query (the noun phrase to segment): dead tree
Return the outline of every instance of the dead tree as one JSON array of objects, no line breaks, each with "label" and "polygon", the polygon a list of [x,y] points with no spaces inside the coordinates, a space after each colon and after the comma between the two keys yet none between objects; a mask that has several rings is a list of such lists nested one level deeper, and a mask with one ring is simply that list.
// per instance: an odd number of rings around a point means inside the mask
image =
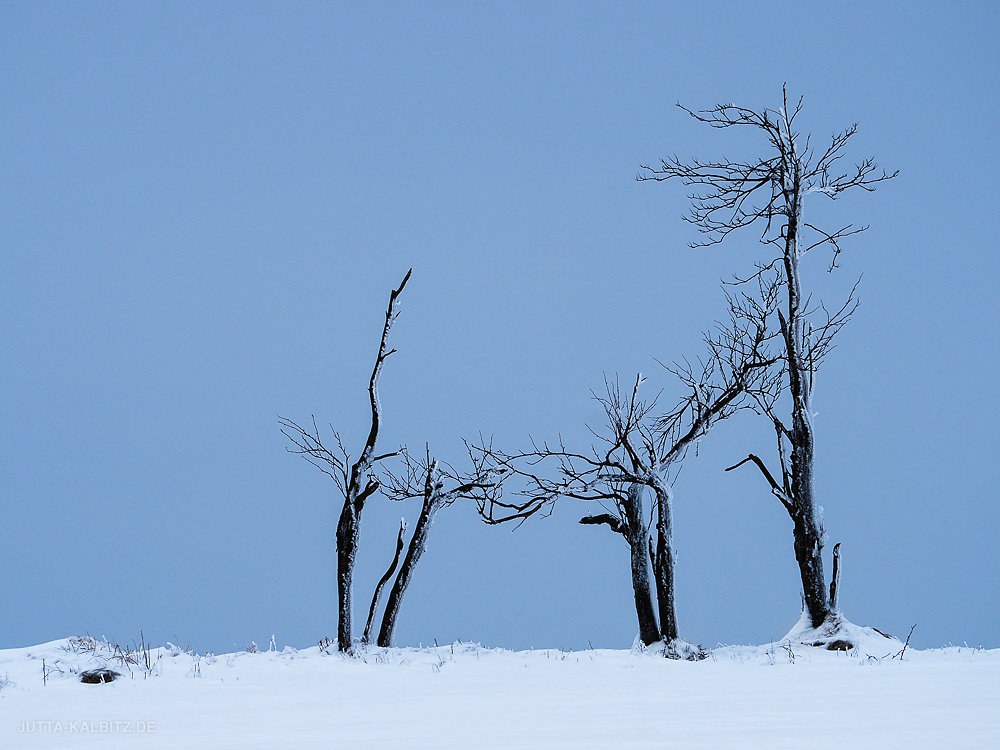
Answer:
[{"label": "dead tree", "polygon": [[[768,329],[768,319],[775,309],[778,288],[761,277],[757,297],[742,293],[729,296],[730,321],[704,337],[708,354],[695,365],[688,362],[667,367],[681,385],[683,394],[672,410],[656,418],[656,399],[646,402],[638,395],[643,378],[639,375],[630,391],[623,391],[617,379],[605,382],[605,393],[593,395],[604,411],[606,425],[600,430],[590,430],[600,443],[583,452],[568,451],[563,444],[533,443],[531,451],[501,455],[497,460],[511,472],[528,480],[522,504],[510,503],[506,507],[525,515],[542,511],[562,497],[599,503],[606,512],[582,518],[581,524],[604,525],[623,536],[630,549],[632,581],[640,638],[647,645],[664,639],[670,646],[679,639],[674,590],[674,557],[672,512],[673,480],[688,450],[707,434],[713,425],[744,408],[757,408],[757,402],[770,403],[776,397],[778,380],[771,366],[777,361],[767,350],[772,337]],[[655,542],[650,538],[642,498],[648,490],[654,497]],[[656,591],[655,610],[649,578],[650,557]],[[546,473],[543,466],[555,463],[555,471]]]},{"label": "dead tree", "polygon": [[368,387],[371,416],[369,433],[358,458],[352,463],[339,433],[330,426],[335,448],[329,448],[324,444],[314,416],[311,428],[301,426],[290,419],[279,417],[281,430],[291,444],[287,451],[300,455],[333,479],[344,499],[336,533],[337,552],[338,616],[338,650],[347,651],[352,647],[352,588],[353,572],[359,539],[361,514],[367,500],[379,489],[380,483],[373,470],[380,461],[395,456],[398,452],[376,455],[375,451],[382,420],[378,383],[384,362],[397,350],[388,348],[391,328],[398,314],[398,299],[413,271],[409,269],[398,287],[391,292],[388,304],[380,343]]},{"label": "dead tree", "polygon": [[649,574],[648,528],[642,500],[647,487],[640,466],[630,461],[627,446],[638,439],[653,420],[647,418],[655,403],[645,403],[638,399],[638,387],[642,380],[641,375],[636,381],[632,399],[623,398],[618,380],[606,382],[606,395],[594,394],[594,399],[603,407],[607,420],[603,430],[593,432],[601,444],[583,452],[569,451],[561,441],[556,445],[533,443],[530,451],[501,455],[498,460],[513,473],[526,480],[526,487],[518,493],[525,498],[517,510],[525,515],[548,511],[558,499],[580,500],[600,505],[606,512],[585,516],[579,523],[587,525],[604,525],[622,536],[629,548],[631,578],[640,639],[646,646],[661,640]]},{"label": "dead tree", "polygon": [[[415,498],[422,499],[421,509],[401,565],[391,588],[384,612],[377,640],[378,647],[391,647],[403,597],[411,581],[416,565],[426,550],[430,529],[439,510],[460,500],[467,500],[475,503],[481,513],[486,506],[499,501],[506,470],[492,461],[489,453],[469,449],[470,469],[461,471],[432,457],[428,448],[424,459],[415,458],[405,451],[401,452],[402,469],[395,473],[387,469],[383,475],[382,492],[391,499],[400,501]],[[394,559],[388,576],[396,564]],[[373,599],[372,614],[377,603]]]},{"label": "dead tree", "polygon": [[638,180],[677,180],[692,188],[692,208],[686,220],[695,225],[704,238],[691,246],[718,245],[737,230],[754,226],[760,233],[760,242],[774,251],[774,255],[757,265],[756,279],[777,269],[783,290],[783,310],[778,317],[783,347],[783,379],[790,401],[790,417],[778,413],[772,401],[764,410],[774,425],[777,438],[781,480],[777,480],[758,457],[752,454],[740,464],[752,461],[761,470],[770,488],[792,518],[795,554],[801,576],[804,604],[814,627],[818,627],[832,611],[823,566],[824,530],[814,488],[815,438],[812,405],[814,376],[833,339],[857,308],[853,291],[835,313],[811,304],[800,280],[800,261],[807,252],[824,246],[831,250],[830,271],[837,267],[842,241],[868,228],[849,224],[836,228],[823,227],[807,222],[804,211],[806,198],[816,194],[834,199],[855,188],[870,192],[880,183],[897,175],[880,171],[872,157],[843,171],[840,162],[847,144],[857,131],[857,123],[834,135],[826,148],[814,148],[809,136],[800,136],[795,122],[802,108],[802,99],[790,106],[785,88],[781,108],[755,110],[724,103],[707,110],[695,111],[680,107],[698,121],[718,129],[745,127],[762,134],[767,146],[763,156],[743,161],[726,159],[715,161],[663,159],[657,167],[641,165]]}]

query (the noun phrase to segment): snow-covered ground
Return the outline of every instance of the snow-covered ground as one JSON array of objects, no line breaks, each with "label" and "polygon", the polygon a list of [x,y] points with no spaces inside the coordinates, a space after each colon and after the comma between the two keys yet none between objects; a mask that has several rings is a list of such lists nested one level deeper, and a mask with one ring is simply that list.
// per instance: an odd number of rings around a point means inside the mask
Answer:
[{"label": "snow-covered ground", "polygon": [[[0,748],[364,748],[567,748],[1000,748],[1000,651],[960,647],[900,653],[904,644],[864,631],[850,652],[829,651],[788,641],[762,646],[717,647],[701,662],[670,661],[653,652],[614,650],[513,652],[466,644],[417,649],[372,649],[349,658],[319,647],[212,655],[188,653],[171,646],[126,654],[106,642],[75,638],[0,652]],[[123,674],[111,684],[81,684],[81,671],[107,666]]]}]

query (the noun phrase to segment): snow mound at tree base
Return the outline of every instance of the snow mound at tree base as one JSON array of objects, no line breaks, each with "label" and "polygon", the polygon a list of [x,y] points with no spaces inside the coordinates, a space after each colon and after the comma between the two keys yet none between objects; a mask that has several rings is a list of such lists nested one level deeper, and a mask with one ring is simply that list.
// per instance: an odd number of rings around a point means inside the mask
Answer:
[{"label": "snow mound at tree base", "polygon": [[819,627],[812,627],[808,613],[804,611],[799,620],[780,642],[784,643],[799,644],[825,649],[831,651],[851,651],[857,649],[867,650],[880,653],[889,650],[894,652],[903,650],[903,642],[874,628],[857,625],[851,622],[839,611],[832,612]]},{"label": "snow mound at tree base", "polygon": [[632,651],[646,653],[660,656],[670,659],[692,661],[699,661],[707,658],[709,652],[700,646],[679,638],[668,641],[660,641],[647,646],[643,644],[638,635],[633,642]]},{"label": "snow mound at tree base", "polygon": [[707,658],[708,652],[700,646],[695,645],[682,639],[678,638],[662,644],[662,653],[665,658],[692,661],[699,661]]}]

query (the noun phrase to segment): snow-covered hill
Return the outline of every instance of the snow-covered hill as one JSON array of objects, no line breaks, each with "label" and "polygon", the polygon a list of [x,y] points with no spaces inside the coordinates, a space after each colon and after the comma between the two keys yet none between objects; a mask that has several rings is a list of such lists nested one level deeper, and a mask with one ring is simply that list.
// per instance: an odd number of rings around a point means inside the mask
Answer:
[{"label": "snow-covered hill", "polygon": [[[850,651],[830,651],[786,641],[764,646],[720,646],[701,662],[668,661],[654,651],[595,650],[572,652],[549,650],[513,652],[460,643],[432,648],[371,649],[349,658],[320,646],[198,655],[170,645],[154,649],[117,647],[108,641],[78,638],[0,652],[0,748],[365,748],[566,748],[985,748],[1000,747],[1000,651],[961,647],[922,651],[903,649],[903,644],[866,630],[855,633],[859,643]],[[111,684],[81,684],[81,672],[105,667],[122,674]]]}]

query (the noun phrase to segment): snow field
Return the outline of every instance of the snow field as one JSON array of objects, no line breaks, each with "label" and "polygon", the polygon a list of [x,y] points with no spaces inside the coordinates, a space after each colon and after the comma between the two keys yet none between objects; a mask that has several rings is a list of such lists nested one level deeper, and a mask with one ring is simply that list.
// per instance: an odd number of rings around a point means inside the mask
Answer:
[{"label": "snow field", "polygon": [[[0,653],[0,748],[366,748],[687,748],[1000,748],[1000,650],[953,648],[922,651],[908,649],[900,661],[901,642],[869,639],[848,652],[832,652],[793,643],[720,647],[701,663],[669,660],[653,652],[618,650],[509,652],[466,643],[432,648],[370,649],[350,658],[315,647],[209,656],[168,647],[151,650],[149,674],[141,661],[127,666],[99,641],[93,651],[74,651],[65,640]],[[123,676],[109,685],[80,684],[79,671],[109,665]],[[48,672],[43,686],[42,659]]]}]

